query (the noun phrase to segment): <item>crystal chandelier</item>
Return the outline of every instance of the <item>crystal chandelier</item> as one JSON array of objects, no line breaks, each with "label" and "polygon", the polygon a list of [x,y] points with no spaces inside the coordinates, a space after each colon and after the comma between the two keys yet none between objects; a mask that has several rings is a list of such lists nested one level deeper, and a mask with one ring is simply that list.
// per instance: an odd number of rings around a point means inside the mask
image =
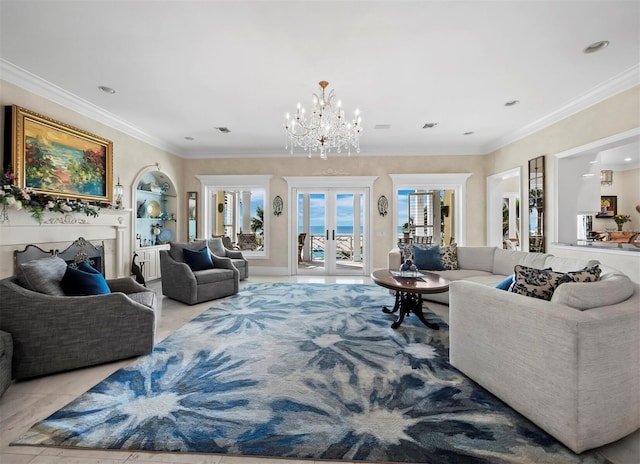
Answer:
[{"label": "crystal chandelier", "polygon": [[301,147],[311,157],[313,152],[319,152],[321,158],[326,160],[329,152],[334,148],[338,154],[345,148],[351,155],[351,147],[355,148],[356,152],[360,153],[359,138],[362,131],[361,120],[357,108],[353,120],[347,121],[339,99],[334,107],[333,101],[335,97],[332,89],[326,97],[325,90],[329,83],[322,80],[319,84],[321,88],[321,97],[314,94],[313,107],[309,118],[305,114],[305,110],[298,102],[296,114],[292,117],[287,113],[284,125],[287,141],[285,148],[290,148],[292,155],[295,146]]}]

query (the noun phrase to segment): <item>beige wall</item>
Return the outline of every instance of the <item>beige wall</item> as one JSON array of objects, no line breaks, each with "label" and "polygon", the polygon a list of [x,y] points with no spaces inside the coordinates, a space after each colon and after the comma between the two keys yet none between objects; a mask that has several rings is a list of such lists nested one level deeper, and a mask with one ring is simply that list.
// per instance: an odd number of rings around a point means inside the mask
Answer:
[{"label": "beige wall", "polygon": [[[280,158],[250,158],[195,160],[186,160],[185,165],[185,189],[190,190],[200,190],[200,184],[195,175],[218,175],[267,174],[273,175],[270,186],[270,202],[278,194],[284,199],[285,207],[282,215],[270,219],[270,236],[272,241],[269,259],[252,260],[252,268],[262,267],[286,268],[288,264],[287,236],[288,230],[288,187],[284,177],[295,176],[333,175],[337,173],[347,176],[378,176],[372,194],[374,205],[380,195],[385,195],[390,201],[393,197],[391,174],[442,173],[457,173],[464,172],[473,174],[468,178],[466,199],[467,211],[467,245],[485,245],[484,193],[485,185],[484,156],[372,157],[362,155],[347,157],[330,156],[328,160],[324,161],[318,158],[296,157],[287,156]],[[390,204],[390,214],[384,217],[374,212],[371,237],[374,241],[372,267],[377,268],[386,267],[388,251],[394,246],[393,220],[394,206]]]}]

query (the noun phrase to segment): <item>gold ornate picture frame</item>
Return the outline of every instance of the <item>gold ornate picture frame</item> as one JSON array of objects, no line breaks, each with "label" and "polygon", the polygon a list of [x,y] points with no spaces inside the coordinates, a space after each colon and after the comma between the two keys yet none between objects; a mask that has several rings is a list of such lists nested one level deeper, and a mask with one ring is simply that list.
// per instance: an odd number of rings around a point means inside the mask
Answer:
[{"label": "gold ornate picture frame", "polygon": [[16,185],[23,188],[28,187],[39,193],[48,194],[52,196],[73,198],[87,201],[111,203],[113,195],[113,143],[106,139],[39,114],[13,104],[11,108],[11,166],[15,176]]}]

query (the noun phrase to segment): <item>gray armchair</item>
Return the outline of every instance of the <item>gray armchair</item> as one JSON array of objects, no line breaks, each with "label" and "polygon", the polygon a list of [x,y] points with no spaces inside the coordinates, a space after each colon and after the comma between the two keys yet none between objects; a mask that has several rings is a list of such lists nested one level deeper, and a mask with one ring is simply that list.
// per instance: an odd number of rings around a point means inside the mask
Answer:
[{"label": "gray armchair", "polygon": [[[149,353],[153,349],[157,316],[159,312],[159,303],[156,293],[138,284],[130,278],[110,279],[107,283],[112,293],[87,296],[69,296],[42,293],[25,287],[17,276],[0,280],[0,330],[9,333],[13,339],[12,378],[21,379],[119,360]],[[53,257],[42,261],[60,259],[66,269],[66,264],[61,258]]]},{"label": "gray armchair", "polygon": [[184,243],[170,243],[170,250],[160,250],[160,255],[162,291],[165,296],[190,305],[234,294],[239,291],[239,271],[232,263],[231,258],[221,257],[211,254],[211,258],[214,268],[194,271],[187,264],[183,254],[184,249],[196,251],[208,246],[204,239],[192,242]]},{"label": "gray armchair", "polygon": [[207,241],[207,245],[212,254],[219,257],[225,257],[229,258],[234,266],[239,270],[240,280],[248,279],[249,269],[249,263],[243,256],[241,251],[231,250],[226,247],[225,246],[222,238],[213,238],[208,240]]}]

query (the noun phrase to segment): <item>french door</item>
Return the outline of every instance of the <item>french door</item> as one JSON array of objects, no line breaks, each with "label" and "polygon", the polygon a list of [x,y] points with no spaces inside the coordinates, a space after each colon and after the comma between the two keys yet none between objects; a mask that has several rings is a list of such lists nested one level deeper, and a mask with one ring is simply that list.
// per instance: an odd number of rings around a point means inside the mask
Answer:
[{"label": "french door", "polygon": [[368,195],[366,189],[326,188],[297,188],[295,192],[296,211],[294,215],[296,223],[294,227],[298,234],[295,252],[297,259],[297,274],[360,275],[366,275],[369,271],[367,246],[368,238]]}]

